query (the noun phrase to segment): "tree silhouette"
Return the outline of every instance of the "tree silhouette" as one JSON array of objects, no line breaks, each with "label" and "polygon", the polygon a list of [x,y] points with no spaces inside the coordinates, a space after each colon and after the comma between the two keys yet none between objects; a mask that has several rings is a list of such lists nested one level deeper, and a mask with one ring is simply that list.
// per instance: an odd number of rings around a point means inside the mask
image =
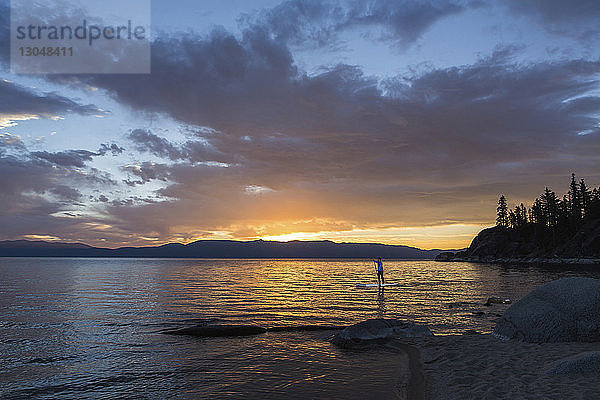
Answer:
[{"label": "tree silhouette", "polygon": [[580,181],[579,186],[579,195],[581,206],[582,214],[583,218],[587,213],[591,198],[591,194],[585,183],[583,177]]},{"label": "tree silhouette", "polygon": [[571,176],[571,180],[568,195],[568,199],[570,207],[566,207],[568,210],[570,218],[575,225],[580,221],[582,214],[579,186],[576,181],[574,172]]},{"label": "tree silhouette", "polygon": [[498,226],[508,227],[509,223],[509,217],[507,204],[506,199],[504,195],[501,195],[498,202],[497,213],[497,217],[496,221]]},{"label": "tree silhouette", "polygon": [[531,208],[530,213],[530,223],[545,225],[545,221],[541,203],[539,199],[540,198],[536,198]]},{"label": "tree silhouette", "polygon": [[542,249],[550,250],[564,243],[577,234],[584,225],[588,224],[589,229],[594,229],[600,218],[600,187],[589,189],[584,179],[576,180],[575,174],[572,174],[568,190],[561,200],[554,191],[546,187],[543,193],[536,198],[529,209],[522,203],[509,210],[505,196],[501,195],[498,202],[496,224],[514,231],[516,240],[523,242],[533,242]]},{"label": "tree silhouette", "polygon": [[556,226],[558,222],[559,218],[559,200],[555,193],[546,187],[544,192],[541,196],[542,211],[544,215],[544,219],[547,226],[552,227]]}]

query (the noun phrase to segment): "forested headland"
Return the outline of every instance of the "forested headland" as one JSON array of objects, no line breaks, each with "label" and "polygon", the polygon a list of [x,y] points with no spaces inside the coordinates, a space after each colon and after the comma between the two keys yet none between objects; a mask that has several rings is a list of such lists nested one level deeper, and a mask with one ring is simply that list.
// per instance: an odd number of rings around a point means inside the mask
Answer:
[{"label": "forested headland", "polygon": [[437,259],[441,261],[455,260],[478,261],[524,261],[528,262],[543,261],[571,262],[600,260],[600,187],[589,188],[583,178],[578,180],[575,174],[572,174],[569,186],[562,198],[548,187],[529,205],[521,203],[510,208],[508,198],[501,194],[496,211],[496,226],[480,232],[466,251],[457,253],[442,253]]}]

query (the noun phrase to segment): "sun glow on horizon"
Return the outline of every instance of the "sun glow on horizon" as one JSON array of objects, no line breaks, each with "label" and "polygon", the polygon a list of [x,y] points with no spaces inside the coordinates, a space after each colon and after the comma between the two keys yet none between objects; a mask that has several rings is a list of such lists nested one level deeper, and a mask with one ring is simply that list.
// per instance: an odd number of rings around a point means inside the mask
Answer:
[{"label": "sun glow on horizon", "polygon": [[357,229],[342,231],[296,232],[278,235],[268,235],[259,237],[264,240],[281,241],[285,242],[296,240],[331,240],[337,242],[362,242],[412,246],[424,249],[458,249],[468,247],[471,242],[478,232],[486,227],[482,225],[456,224],[449,225],[372,229]]}]

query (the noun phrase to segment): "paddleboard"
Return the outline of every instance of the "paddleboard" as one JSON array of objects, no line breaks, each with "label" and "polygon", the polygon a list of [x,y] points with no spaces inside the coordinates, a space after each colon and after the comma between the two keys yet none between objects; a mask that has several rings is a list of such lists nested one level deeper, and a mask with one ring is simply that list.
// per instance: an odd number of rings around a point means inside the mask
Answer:
[{"label": "paddleboard", "polygon": [[382,285],[374,284],[357,283],[356,286],[359,287],[363,288],[374,287],[379,287],[379,286],[383,287],[398,286],[398,283],[386,283]]}]

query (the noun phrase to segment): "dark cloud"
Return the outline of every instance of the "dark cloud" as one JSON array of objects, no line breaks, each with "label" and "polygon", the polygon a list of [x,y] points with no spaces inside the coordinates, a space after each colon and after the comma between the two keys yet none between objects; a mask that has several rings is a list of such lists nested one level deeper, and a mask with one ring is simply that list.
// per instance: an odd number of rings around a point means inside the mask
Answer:
[{"label": "dark cloud", "polygon": [[140,129],[136,129],[129,132],[128,139],[132,141],[135,145],[136,150],[143,152],[148,152],[166,158],[173,160],[177,160],[184,157],[180,149],[179,149],[167,140],[156,135],[147,130]]},{"label": "dark cloud", "polygon": [[515,14],[527,16],[539,21],[550,31],[554,33],[575,37],[588,45],[590,40],[596,40],[600,39],[600,2],[593,0],[551,1],[525,0],[506,0],[498,3],[506,7]]},{"label": "dark cloud", "polygon": [[[100,226],[105,223],[103,217],[93,217],[86,213],[73,212],[84,208],[81,190],[111,186],[113,183],[108,175],[93,168],[86,167],[86,163],[97,153],[80,150],[54,153],[44,152],[30,152],[21,142],[17,151],[5,154],[0,151],[0,188],[0,204],[0,222],[3,238],[16,238],[29,234],[58,236],[67,240],[88,240],[92,242],[97,238],[85,234],[92,232],[91,227]],[[5,141],[0,141],[0,148],[14,147],[16,142],[11,139],[7,145]]]},{"label": "dark cloud", "polygon": [[314,0],[290,0],[270,9],[263,10],[254,15],[246,15],[240,18],[241,23],[255,29],[265,29],[274,38],[294,46],[309,47],[335,47],[339,45],[339,37],[341,33],[359,29],[363,32],[369,28],[380,28],[378,33],[370,36],[377,40],[390,40],[406,45],[414,42],[437,21],[447,16],[460,13],[466,9],[465,4],[474,2],[442,1],[415,1],[355,0],[338,2]]},{"label": "dark cloud", "polygon": [[10,0],[0,0],[0,66],[5,63],[4,67],[7,68],[10,57]]},{"label": "dark cloud", "polygon": [[73,167],[84,168],[87,162],[91,161],[96,154],[92,152],[84,150],[70,150],[66,151],[51,153],[46,151],[32,152],[31,155],[39,159],[45,160],[51,163],[66,167]]},{"label": "dark cloud", "polygon": [[114,143],[109,146],[108,144],[101,144],[100,148],[97,152],[93,152],[85,150],[69,150],[58,152],[51,152],[43,151],[31,152],[31,156],[58,165],[65,167],[71,167],[84,168],[88,162],[92,161],[94,156],[103,156],[110,152],[114,156],[121,154],[125,150]]},{"label": "dark cloud", "polygon": [[121,147],[114,143],[110,144],[101,144],[101,146],[97,153],[99,155],[105,155],[110,152],[113,156],[117,155],[122,154],[125,149]]},{"label": "dark cloud", "polygon": [[170,174],[170,168],[165,164],[158,164],[151,162],[144,162],[139,165],[129,165],[122,167],[123,171],[141,179],[137,180],[132,180],[128,179],[124,181],[128,186],[133,186],[146,183],[155,180],[168,181]]},{"label": "dark cloud", "polygon": [[50,188],[49,191],[54,194],[60,198],[67,200],[76,201],[81,197],[81,193],[77,189],[64,185],[58,185]]},{"label": "dark cloud", "polygon": [[34,117],[51,118],[62,114],[71,112],[83,115],[87,115],[104,114],[104,112],[94,105],[82,105],[69,98],[53,93],[40,93],[11,82],[0,80],[0,125],[8,122],[12,120],[27,119]]},{"label": "dark cloud", "polygon": [[600,2],[593,0],[548,1],[530,0],[506,0],[501,2],[515,12],[538,16],[545,22],[550,24],[559,23],[579,23],[587,21],[591,21],[598,22],[600,14]]}]

